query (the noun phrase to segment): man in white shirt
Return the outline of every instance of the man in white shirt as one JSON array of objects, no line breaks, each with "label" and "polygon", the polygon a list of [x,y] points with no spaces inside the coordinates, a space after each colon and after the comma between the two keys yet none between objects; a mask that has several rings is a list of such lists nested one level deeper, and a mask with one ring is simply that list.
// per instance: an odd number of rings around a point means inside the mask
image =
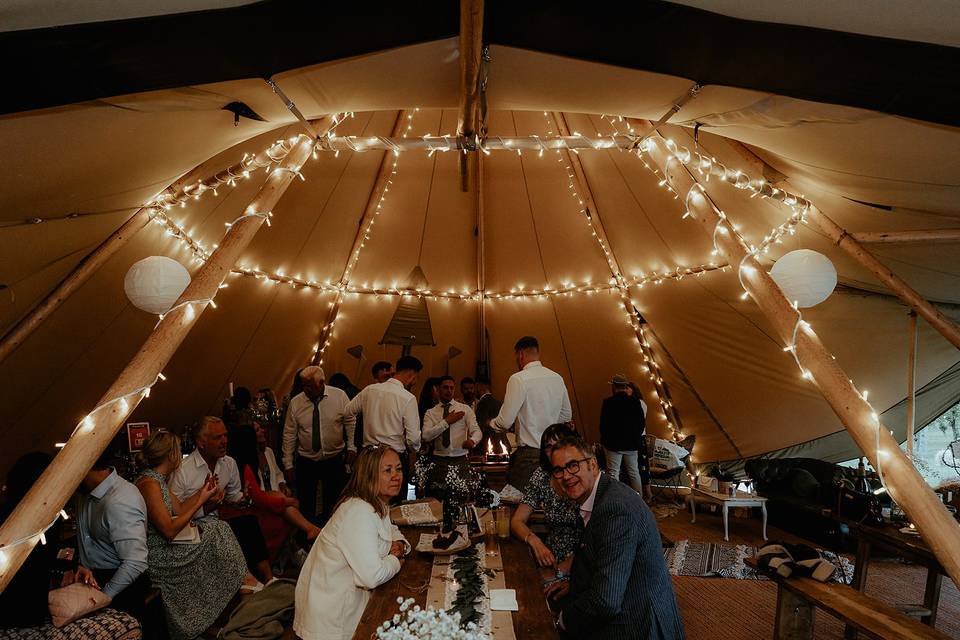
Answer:
[{"label": "man in white shirt", "polygon": [[397,362],[394,376],[381,383],[369,384],[344,408],[344,416],[355,416],[362,412],[364,423],[364,446],[385,445],[395,450],[400,456],[404,471],[403,484],[399,499],[405,499],[411,468],[411,461],[408,452],[416,453],[420,449],[421,441],[420,421],[416,397],[408,390],[416,384],[423,364],[414,356],[402,356]]},{"label": "man in white shirt", "polygon": [[[303,391],[290,400],[283,430],[283,458],[284,472],[288,486],[296,487],[302,513],[309,520],[322,527],[328,519],[347,481],[345,464],[351,464],[356,454],[354,435],[357,418],[353,415],[345,415],[344,411],[349,401],[345,391],[327,385],[324,370],[317,366],[308,366],[300,372]],[[318,516],[316,508],[318,483],[321,487],[322,513]]]},{"label": "man in white shirt", "polygon": [[440,377],[439,395],[440,403],[425,412],[422,436],[424,442],[433,442],[433,462],[439,467],[438,472],[445,477],[447,466],[463,466],[468,464],[467,457],[469,451],[483,438],[473,410],[466,404],[454,400],[455,380],[450,376]]},{"label": "man in white shirt", "polygon": [[510,377],[507,384],[503,402],[497,417],[489,422],[493,431],[507,431],[513,426],[517,434],[518,447],[511,457],[507,483],[522,490],[539,464],[541,434],[551,424],[570,422],[572,416],[571,405],[564,381],[559,374],[543,366],[540,361],[539,344],[535,337],[525,335],[515,344],[515,357],[519,371]]},{"label": "man in white shirt", "polygon": [[[172,475],[169,485],[170,490],[181,502],[194,495],[212,474],[220,489],[195,515],[193,519],[201,521],[219,517],[218,507],[222,504],[242,508],[245,502],[242,482],[236,461],[226,454],[228,441],[226,426],[220,418],[208,416],[199,421],[194,430],[195,450],[183,460],[180,466]],[[267,547],[256,517],[252,515],[238,515],[225,519],[233,531],[239,543],[250,570],[264,583],[273,578]]]}]

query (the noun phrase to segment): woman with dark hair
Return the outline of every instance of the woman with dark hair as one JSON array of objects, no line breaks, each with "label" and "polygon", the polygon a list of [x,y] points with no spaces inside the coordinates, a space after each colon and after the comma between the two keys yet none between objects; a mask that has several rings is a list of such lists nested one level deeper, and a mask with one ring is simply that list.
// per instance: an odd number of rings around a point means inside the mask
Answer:
[{"label": "woman with dark hair", "polygon": [[[309,541],[315,539],[320,533],[320,528],[308,521],[298,509],[299,503],[296,498],[289,497],[279,491],[271,490],[272,482],[270,470],[260,450],[257,431],[260,425],[255,422],[256,426],[244,425],[236,428],[228,444],[228,453],[236,461],[245,495],[249,498],[252,510],[257,519],[270,555],[273,560],[289,537],[292,525],[304,531]],[[263,431],[259,429],[261,436]]]},{"label": "woman with dark hair", "polygon": [[[565,423],[550,425],[542,434],[540,450],[540,465],[534,472],[524,490],[524,496],[511,520],[511,530],[514,536],[530,546],[538,563],[545,567],[555,567],[559,570],[568,571],[572,562],[572,555],[579,544],[582,531],[582,522],[577,505],[557,491],[552,483],[550,456],[554,445],[564,437],[578,436],[576,429]],[[546,543],[527,526],[528,519],[535,509],[543,509],[548,530]]]},{"label": "woman with dark hair", "polygon": [[426,411],[435,406],[439,401],[439,395],[440,377],[430,377],[424,383],[419,398],[418,406],[421,424],[423,423],[424,415]]},{"label": "woman with dark hair", "polygon": [[302,640],[348,640],[353,637],[372,590],[395,576],[401,568],[401,560],[410,551],[410,546],[395,525],[391,523],[388,503],[401,491],[402,471],[399,455],[387,446],[365,448],[356,459],[353,472],[332,515],[310,552],[297,581],[293,629]]}]

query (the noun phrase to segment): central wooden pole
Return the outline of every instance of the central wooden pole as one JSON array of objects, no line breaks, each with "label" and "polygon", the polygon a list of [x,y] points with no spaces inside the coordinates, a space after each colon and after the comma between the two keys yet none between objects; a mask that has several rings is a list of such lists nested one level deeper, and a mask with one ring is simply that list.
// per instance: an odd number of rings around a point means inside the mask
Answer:
[{"label": "central wooden pole", "polygon": [[[476,134],[476,123],[480,96],[479,87],[479,78],[481,63],[483,30],[484,0],[460,0],[460,38],[459,42],[460,94],[457,137],[461,144],[469,143]],[[468,192],[467,154],[461,151],[459,159],[459,173],[461,180],[461,191]]]},{"label": "central wooden pole", "polygon": [[[750,250],[682,163],[674,157],[663,138],[654,134],[645,146],[650,157],[661,169],[675,192],[686,196],[690,214],[715,241],[716,249],[740,272],[743,285],[786,345],[792,348],[805,374],[815,385],[847,429],[854,441],[880,473],[891,496],[917,526],[937,559],[956,584],[960,585],[960,527],[904,454],[886,426],[881,423],[875,411],[862,396],[811,327],[805,323],[769,275],[749,252]],[[814,218],[820,213],[812,211]]]},{"label": "central wooden pole", "polygon": [[[262,216],[271,211],[313,150],[314,140],[305,136],[299,136],[288,146],[292,147],[281,166],[271,171],[263,186],[240,218],[229,229],[207,262],[202,266],[173,307],[161,320],[136,354],[52,462],[0,528],[0,591],[6,586],[39,539],[39,534],[56,516],[96,460],[108,446],[123,422],[146,394],[195,323],[265,220]],[[324,133],[331,125],[334,119],[326,118]]]}]

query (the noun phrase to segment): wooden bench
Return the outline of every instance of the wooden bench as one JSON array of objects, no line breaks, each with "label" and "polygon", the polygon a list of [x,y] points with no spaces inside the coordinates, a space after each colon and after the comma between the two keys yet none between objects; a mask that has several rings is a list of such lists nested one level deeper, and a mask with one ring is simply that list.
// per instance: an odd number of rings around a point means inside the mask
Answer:
[{"label": "wooden bench", "polygon": [[[814,611],[818,607],[842,621],[865,637],[881,640],[896,638],[914,640],[947,640],[948,636],[902,613],[893,607],[845,585],[819,582],[811,578],[797,577],[784,578],[774,573],[766,573],[778,584],[778,593],[774,635],[774,640],[812,640],[814,636]],[[758,570],[756,559],[748,558],[746,564]]]}]

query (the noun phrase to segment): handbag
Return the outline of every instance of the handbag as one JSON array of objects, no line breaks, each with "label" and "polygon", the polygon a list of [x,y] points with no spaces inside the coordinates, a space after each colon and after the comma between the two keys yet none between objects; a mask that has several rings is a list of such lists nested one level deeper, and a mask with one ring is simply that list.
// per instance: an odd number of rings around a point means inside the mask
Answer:
[{"label": "handbag", "polygon": [[66,587],[55,589],[48,592],[48,605],[54,626],[60,628],[90,613],[106,606],[111,602],[110,598],[101,591],[85,584],[75,583]]}]

